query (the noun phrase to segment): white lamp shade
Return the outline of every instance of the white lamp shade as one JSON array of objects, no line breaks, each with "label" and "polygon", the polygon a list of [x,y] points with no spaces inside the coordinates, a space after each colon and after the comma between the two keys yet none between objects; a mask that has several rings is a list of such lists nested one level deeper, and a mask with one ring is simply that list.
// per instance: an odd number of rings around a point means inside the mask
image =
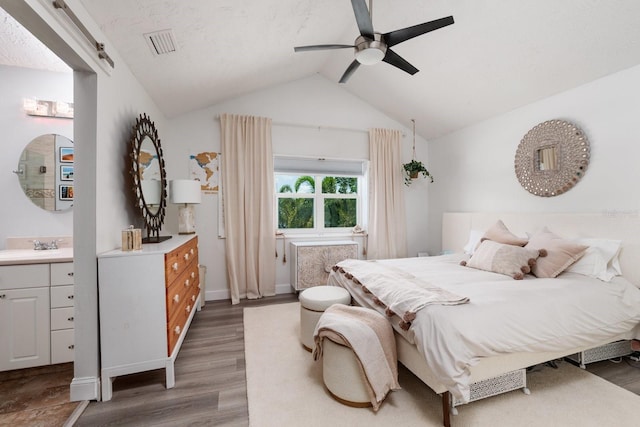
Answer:
[{"label": "white lamp shade", "polygon": [[197,204],[201,203],[201,186],[199,181],[186,179],[170,180],[169,190],[171,202],[177,204]]},{"label": "white lamp shade", "polygon": [[159,205],[161,197],[161,181],[152,179],[141,180],[141,187],[145,203],[148,205]]}]

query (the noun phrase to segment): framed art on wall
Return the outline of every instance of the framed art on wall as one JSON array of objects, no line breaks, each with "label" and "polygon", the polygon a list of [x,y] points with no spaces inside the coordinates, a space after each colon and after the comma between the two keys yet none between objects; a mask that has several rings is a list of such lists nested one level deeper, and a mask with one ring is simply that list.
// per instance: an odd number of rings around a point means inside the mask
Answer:
[{"label": "framed art on wall", "polygon": [[73,163],[74,159],[74,147],[60,147],[60,154],[59,161],[62,163]]},{"label": "framed art on wall", "polygon": [[73,186],[71,185],[60,185],[59,188],[59,200],[73,200]]},{"label": "framed art on wall", "polygon": [[64,166],[60,166],[60,180],[63,181],[73,181],[74,177],[74,166],[70,165],[62,165]]}]

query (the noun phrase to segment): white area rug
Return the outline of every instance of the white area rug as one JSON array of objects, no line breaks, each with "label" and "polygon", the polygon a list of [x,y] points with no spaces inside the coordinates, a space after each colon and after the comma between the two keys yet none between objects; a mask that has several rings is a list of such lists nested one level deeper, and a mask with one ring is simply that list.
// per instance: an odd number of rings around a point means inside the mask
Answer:
[{"label": "white area rug", "polygon": [[[441,399],[406,369],[401,368],[399,382],[404,389],[390,393],[376,414],[369,408],[352,408],[335,401],[324,388],[322,380],[322,363],[313,361],[311,354],[302,348],[299,339],[299,303],[244,308],[244,326],[247,384],[250,425],[254,427],[269,426],[287,427],[291,426],[442,426]],[[526,375],[531,395],[516,391],[457,407],[460,413],[452,417],[452,426],[494,427],[498,426],[619,427],[640,425],[640,397],[564,361],[558,369],[546,368]]]}]

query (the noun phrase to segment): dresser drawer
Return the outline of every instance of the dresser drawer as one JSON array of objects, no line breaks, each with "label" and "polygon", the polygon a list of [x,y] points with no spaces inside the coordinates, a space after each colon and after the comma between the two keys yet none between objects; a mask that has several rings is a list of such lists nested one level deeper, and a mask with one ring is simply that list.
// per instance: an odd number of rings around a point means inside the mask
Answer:
[{"label": "dresser drawer", "polygon": [[74,285],[74,271],[73,262],[69,262],[67,263],[52,263],[50,266],[51,282],[51,286],[68,285]]},{"label": "dresser drawer", "polygon": [[67,285],[63,286],[56,286],[50,288],[51,296],[51,308],[70,307],[74,307],[74,285]]},{"label": "dresser drawer", "polygon": [[53,364],[70,362],[74,360],[74,329],[67,329],[65,330],[51,331],[51,363]]},{"label": "dresser drawer", "polygon": [[193,261],[198,259],[197,237],[193,239],[165,255],[165,273],[167,286],[171,284],[189,265]]},{"label": "dresser drawer", "polygon": [[63,308],[55,308],[51,309],[51,331],[58,330],[74,328],[74,307],[65,307]]}]

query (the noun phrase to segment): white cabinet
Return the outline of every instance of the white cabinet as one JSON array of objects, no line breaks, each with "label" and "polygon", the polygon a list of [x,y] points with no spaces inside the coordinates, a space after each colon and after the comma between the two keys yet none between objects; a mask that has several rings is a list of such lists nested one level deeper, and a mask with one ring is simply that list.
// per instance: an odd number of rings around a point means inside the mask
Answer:
[{"label": "white cabinet", "polygon": [[291,254],[291,286],[297,291],[311,287],[321,285],[325,285],[332,267],[337,263],[346,259],[358,259],[358,246],[357,242],[351,241],[315,241],[313,242],[290,242]]},{"label": "white cabinet", "polygon": [[112,396],[112,380],[117,376],[155,369],[164,368],[166,372],[166,388],[172,388],[175,384],[174,363],[195,312],[199,306],[200,296],[197,237],[193,235],[177,235],[164,242],[156,244],[144,244],[142,250],[125,252],[117,250],[101,254],[98,258],[100,321],[102,401],[110,400]]},{"label": "white cabinet", "polygon": [[74,360],[74,286],[73,263],[57,263],[51,265],[51,285],[50,290],[51,320],[50,324],[51,328],[51,364],[70,362]]},{"label": "white cabinet", "polygon": [[50,360],[49,279],[49,264],[33,265],[0,266],[0,371],[25,368],[49,364]]},{"label": "white cabinet", "polygon": [[74,337],[73,322],[73,262],[13,265],[0,266],[0,371],[25,368],[73,361],[73,341]]}]

